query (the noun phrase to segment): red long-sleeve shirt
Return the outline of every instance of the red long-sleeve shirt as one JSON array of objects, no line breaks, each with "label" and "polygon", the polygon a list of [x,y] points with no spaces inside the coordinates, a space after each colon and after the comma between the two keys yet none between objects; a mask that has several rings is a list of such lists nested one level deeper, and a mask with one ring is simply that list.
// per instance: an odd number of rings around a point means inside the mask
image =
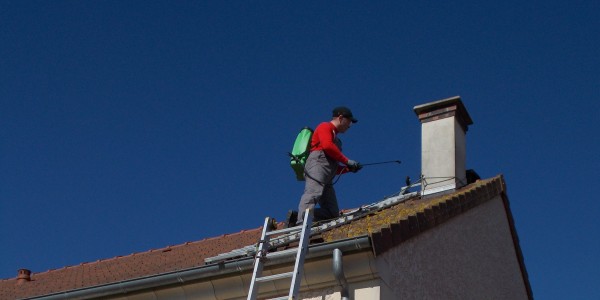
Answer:
[{"label": "red long-sleeve shirt", "polygon": [[323,150],[328,157],[332,158],[340,163],[347,164],[348,159],[341,151],[334,142],[337,131],[336,127],[330,122],[323,122],[317,126],[313,134],[311,141],[312,151]]}]

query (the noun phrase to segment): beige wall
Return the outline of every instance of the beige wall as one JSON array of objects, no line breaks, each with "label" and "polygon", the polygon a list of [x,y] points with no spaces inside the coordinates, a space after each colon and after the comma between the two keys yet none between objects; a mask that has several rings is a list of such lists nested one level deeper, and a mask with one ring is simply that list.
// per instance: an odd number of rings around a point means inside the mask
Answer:
[{"label": "beige wall", "polygon": [[[373,280],[364,280],[351,283],[349,289],[350,299],[355,300],[359,300],[363,299],[368,300],[378,300],[383,299],[381,296],[380,279],[375,279]],[[339,292],[340,288],[335,286],[328,288],[329,289],[306,291],[299,294],[299,299],[306,300],[341,300],[341,293]]]},{"label": "beige wall", "polygon": [[384,285],[392,290],[393,295],[387,296],[382,300],[400,299],[527,299],[527,294],[513,242],[502,199],[497,197],[449,220],[445,223],[421,234],[376,258],[376,263]]}]

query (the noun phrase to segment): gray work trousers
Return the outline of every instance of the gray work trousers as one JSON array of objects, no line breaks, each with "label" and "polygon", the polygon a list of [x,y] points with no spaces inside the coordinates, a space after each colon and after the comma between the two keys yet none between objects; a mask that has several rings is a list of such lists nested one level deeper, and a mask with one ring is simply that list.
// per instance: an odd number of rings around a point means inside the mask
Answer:
[{"label": "gray work trousers", "polygon": [[[305,210],[309,208],[313,209],[314,215],[314,221],[324,220],[334,218],[339,216],[339,209],[335,191],[333,187],[332,181],[337,172],[338,164],[335,160],[327,157],[323,151],[314,151],[310,153],[305,165],[305,189],[300,201],[298,210],[299,214],[297,224],[302,224]],[[320,208],[314,208],[318,202]]]}]

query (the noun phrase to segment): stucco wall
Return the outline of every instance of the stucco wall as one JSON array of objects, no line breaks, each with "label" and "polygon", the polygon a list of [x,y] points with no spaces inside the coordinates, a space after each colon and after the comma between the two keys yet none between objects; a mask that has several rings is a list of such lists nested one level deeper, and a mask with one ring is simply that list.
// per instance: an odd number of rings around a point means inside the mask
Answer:
[{"label": "stucco wall", "polygon": [[[364,280],[351,283],[349,288],[350,300],[380,300],[383,292],[380,287],[380,279],[373,279],[371,280]],[[306,300],[341,300],[340,286],[333,286],[327,289],[306,291],[299,293],[299,299]]]},{"label": "stucco wall", "polygon": [[424,233],[377,257],[376,263],[384,285],[394,294],[383,299],[527,299],[527,294],[521,273],[502,199],[497,197],[470,210]]}]

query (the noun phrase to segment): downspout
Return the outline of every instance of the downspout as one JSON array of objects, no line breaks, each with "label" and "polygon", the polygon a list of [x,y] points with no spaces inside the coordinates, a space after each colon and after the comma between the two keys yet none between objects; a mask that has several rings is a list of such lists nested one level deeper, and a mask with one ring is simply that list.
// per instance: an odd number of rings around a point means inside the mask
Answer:
[{"label": "downspout", "polygon": [[348,284],[343,271],[343,266],[342,251],[337,248],[333,250],[333,267],[334,275],[336,279],[341,286],[342,287],[341,292],[341,300],[349,300]]}]

